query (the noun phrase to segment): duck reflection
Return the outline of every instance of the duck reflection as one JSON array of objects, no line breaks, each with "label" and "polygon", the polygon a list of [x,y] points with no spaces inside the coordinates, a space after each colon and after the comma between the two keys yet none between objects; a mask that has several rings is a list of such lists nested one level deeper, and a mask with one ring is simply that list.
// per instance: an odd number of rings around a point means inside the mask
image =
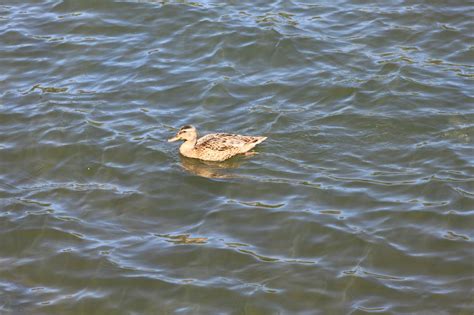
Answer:
[{"label": "duck reflection", "polygon": [[183,157],[185,156],[180,156],[181,167],[187,171],[195,175],[207,178],[235,178],[239,176],[228,171],[231,169],[239,168],[243,161],[233,160],[221,162],[212,162],[189,158]]}]

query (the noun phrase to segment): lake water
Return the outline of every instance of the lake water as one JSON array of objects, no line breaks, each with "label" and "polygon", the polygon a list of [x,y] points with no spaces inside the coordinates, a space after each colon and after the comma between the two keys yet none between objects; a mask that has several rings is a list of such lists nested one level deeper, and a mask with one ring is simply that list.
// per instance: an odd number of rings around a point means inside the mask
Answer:
[{"label": "lake water", "polygon": [[[472,315],[474,304],[474,11],[471,1],[374,1],[362,0],[306,1],[171,1],[3,0],[0,7],[0,314],[422,314]],[[180,157],[177,144],[166,142],[184,124],[194,124],[201,133],[228,132],[269,137],[257,150],[259,155],[235,158],[223,163],[205,163]]]}]

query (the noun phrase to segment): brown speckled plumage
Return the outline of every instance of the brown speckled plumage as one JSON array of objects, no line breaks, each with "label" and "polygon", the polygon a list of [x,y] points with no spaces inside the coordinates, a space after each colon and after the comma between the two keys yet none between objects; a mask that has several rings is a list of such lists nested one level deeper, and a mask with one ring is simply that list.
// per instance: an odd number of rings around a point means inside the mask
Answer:
[{"label": "brown speckled plumage", "polygon": [[183,126],[175,137],[171,138],[169,141],[183,140],[185,141],[180,148],[180,153],[186,157],[195,158],[208,161],[224,161],[238,154],[244,154],[266,139],[266,137],[237,135],[237,134],[222,133],[208,134],[198,139],[196,127],[191,126]]}]

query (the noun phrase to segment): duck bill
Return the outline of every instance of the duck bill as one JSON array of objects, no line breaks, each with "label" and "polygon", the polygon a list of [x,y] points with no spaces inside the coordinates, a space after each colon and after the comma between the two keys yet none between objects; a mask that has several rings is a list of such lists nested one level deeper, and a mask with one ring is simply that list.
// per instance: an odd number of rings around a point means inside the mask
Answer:
[{"label": "duck bill", "polygon": [[176,136],[174,137],[173,137],[169,139],[168,138],[168,142],[174,142],[180,139]]}]

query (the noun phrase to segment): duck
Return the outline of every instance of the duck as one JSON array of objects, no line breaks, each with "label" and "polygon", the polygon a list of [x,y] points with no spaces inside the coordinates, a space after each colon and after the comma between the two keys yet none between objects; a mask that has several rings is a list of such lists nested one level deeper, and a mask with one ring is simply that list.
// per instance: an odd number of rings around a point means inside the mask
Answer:
[{"label": "duck", "polygon": [[240,154],[247,155],[253,155],[257,152],[248,152],[268,138],[267,137],[259,136],[248,136],[226,133],[218,133],[208,134],[198,139],[198,133],[196,127],[190,125],[186,125],[181,127],[175,136],[169,139],[168,142],[183,140],[184,142],[180,147],[179,152],[186,157],[207,161],[222,162]]}]

